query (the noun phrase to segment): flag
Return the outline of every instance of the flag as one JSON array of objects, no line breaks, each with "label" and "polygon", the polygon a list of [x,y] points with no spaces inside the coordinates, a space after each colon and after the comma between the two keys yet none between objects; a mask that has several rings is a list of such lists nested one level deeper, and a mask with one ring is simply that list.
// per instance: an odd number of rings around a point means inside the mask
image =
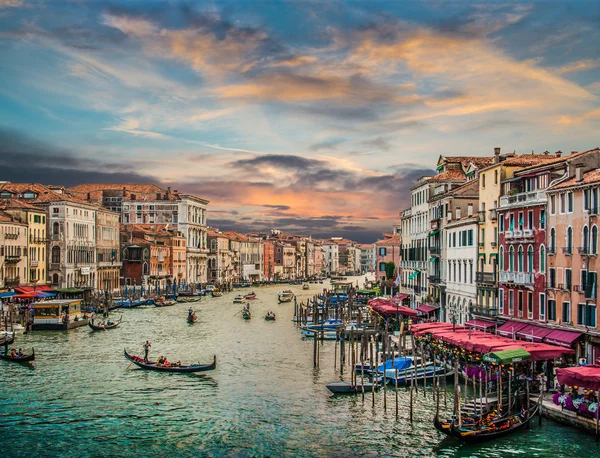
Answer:
[{"label": "flag", "polygon": [[397,276],[395,280],[395,285],[397,288],[400,284],[401,280],[400,279],[400,275],[398,270]]}]

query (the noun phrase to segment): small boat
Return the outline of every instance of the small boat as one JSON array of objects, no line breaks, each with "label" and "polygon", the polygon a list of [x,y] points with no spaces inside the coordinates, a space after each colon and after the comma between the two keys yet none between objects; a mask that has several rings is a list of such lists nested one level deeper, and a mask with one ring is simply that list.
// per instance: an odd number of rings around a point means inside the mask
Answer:
[{"label": "small boat", "polygon": [[249,309],[243,309],[242,312],[242,318],[246,320],[250,320],[251,318],[251,313]]},{"label": "small boat", "polygon": [[234,304],[237,303],[243,303],[244,301],[244,297],[242,295],[238,295],[234,298],[233,302]]},{"label": "small boat", "polygon": [[289,290],[286,290],[279,293],[278,294],[278,302],[281,303],[287,302],[291,302],[294,298],[295,297],[293,292]]},{"label": "small boat", "polygon": [[222,297],[222,292],[214,290],[212,291],[211,292],[211,296],[214,297]]},{"label": "small boat", "polygon": [[268,321],[275,321],[276,317],[274,312],[270,311],[269,311],[265,317],[265,320]]},{"label": "small boat", "polygon": [[[359,383],[353,384],[352,382],[341,381],[337,382],[328,383],[326,386],[329,391],[334,394],[355,394],[362,393],[363,385]],[[368,382],[364,381],[364,392],[371,392],[380,388],[380,384]]]},{"label": "small boat", "polygon": [[101,321],[100,323],[96,324],[92,324],[91,321],[87,323],[91,329],[95,331],[112,329],[118,327],[120,324],[122,320],[122,315],[121,317],[118,321],[114,322],[109,321],[105,322]]},{"label": "small boat", "polygon": [[124,357],[134,364],[143,369],[166,372],[184,372],[188,373],[214,370],[216,367],[216,356],[214,356],[213,362],[209,364],[195,364],[184,366],[158,365],[156,361],[146,361],[140,357],[128,354],[126,350],[124,350]]},{"label": "small boat", "polygon": [[256,300],[257,298],[256,293],[252,292],[244,296],[244,299],[247,300]]},{"label": "small boat", "polygon": [[28,355],[24,354],[20,356],[11,356],[3,351],[0,351],[0,359],[16,362],[26,362],[35,360],[35,353],[34,349],[32,349],[32,353]]},{"label": "small boat", "polygon": [[317,339],[330,340],[335,340],[338,338],[337,331],[333,330],[326,330],[321,331],[320,327],[316,328],[311,328],[303,327],[300,332],[306,337],[312,338],[316,336]]},{"label": "small boat", "polygon": [[[385,374],[386,382],[392,384],[396,383],[401,384],[409,383],[412,381],[420,381],[434,378],[436,376],[448,375],[452,374],[452,371],[448,371],[443,365],[435,366],[431,362],[424,365],[425,366],[416,365],[403,370],[391,369],[386,369]],[[383,380],[383,375],[379,377]]]},{"label": "small boat", "polygon": [[376,367],[372,367],[367,364],[362,365],[358,364],[355,367],[357,375],[364,371],[365,374],[370,374],[376,372],[382,374],[384,370],[392,369],[401,370],[407,369],[411,367],[415,363],[415,359],[411,357],[395,357],[397,358],[387,360],[382,364]]},{"label": "small boat", "polygon": [[188,314],[187,321],[188,323],[192,324],[197,322],[198,320],[196,313],[195,312],[191,314]]},{"label": "small boat", "polygon": [[176,301],[174,300],[166,300],[162,299],[164,300],[156,300],[154,301],[154,305],[157,307],[165,307],[172,306],[176,304]]},{"label": "small boat", "polygon": [[302,289],[305,290],[309,290],[309,288],[310,288],[308,283],[305,283],[302,285]]},{"label": "small boat", "polygon": [[14,334],[10,335],[6,335],[5,337],[0,338],[0,346],[9,345],[11,345],[14,341]]},{"label": "small boat", "polygon": [[539,404],[537,403],[526,412],[508,416],[499,421],[493,422],[476,427],[466,426],[459,427],[455,420],[450,426],[450,435],[466,443],[478,443],[497,439],[503,436],[510,434],[526,427],[534,416],[538,413]]}]

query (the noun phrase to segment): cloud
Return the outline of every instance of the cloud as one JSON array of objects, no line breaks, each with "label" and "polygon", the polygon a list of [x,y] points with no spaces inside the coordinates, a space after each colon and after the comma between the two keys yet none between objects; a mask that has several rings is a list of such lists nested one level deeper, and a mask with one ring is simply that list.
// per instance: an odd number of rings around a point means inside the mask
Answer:
[{"label": "cloud", "polygon": [[24,1],[22,0],[0,0],[0,8],[18,8],[24,6]]},{"label": "cloud", "polygon": [[237,168],[245,168],[249,167],[256,168],[263,166],[278,167],[276,168],[299,170],[305,170],[323,165],[323,161],[312,159],[308,159],[301,156],[293,155],[268,154],[248,159],[243,159],[232,162],[230,165]]},{"label": "cloud", "polygon": [[594,69],[600,67],[600,60],[593,60],[589,59],[587,60],[582,60],[570,63],[562,66],[556,69],[557,73],[562,74],[576,72],[584,71]]},{"label": "cloud", "polygon": [[277,205],[265,204],[260,205],[260,206],[268,208],[270,208],[283,211],[290,210],[291,208],[290,206],[284,205]]}]

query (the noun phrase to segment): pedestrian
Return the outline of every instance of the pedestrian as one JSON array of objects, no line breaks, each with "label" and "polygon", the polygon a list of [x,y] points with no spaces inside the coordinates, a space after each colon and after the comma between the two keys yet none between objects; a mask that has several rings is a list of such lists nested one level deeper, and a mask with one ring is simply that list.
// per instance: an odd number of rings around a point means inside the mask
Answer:
[{"label": "pedestrian", "polygon": [[150,349],[151,345],[148,340],[147,342],[143,345],[144,351],[144,360],[147,361],[148,361],[149,347]]}]

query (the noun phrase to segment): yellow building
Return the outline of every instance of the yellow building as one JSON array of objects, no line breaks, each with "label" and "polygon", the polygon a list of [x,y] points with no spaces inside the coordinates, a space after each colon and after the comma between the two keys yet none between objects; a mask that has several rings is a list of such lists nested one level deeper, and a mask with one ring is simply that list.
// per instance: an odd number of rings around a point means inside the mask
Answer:
[{"label": "yellow building", "polygon": [[480,169],[479,174],[479,254],[476,274],[477,292],[477,304],[471,308],[471,314],[476,317],[493,318],[497,316],[499,307],[498,300],[498,266],[497,262],[498,246],[498,232],[497,209],[501,194],[501,183],[513,178],[515,172],[525,167],[541,163],[555,158],[555,155],[543,154],[527,154],[518,156],[514,153],[500,155],[500,148],[495,148],[494,162],[487,167]]},{"label": "yellow building", "polygon": [[27,267],[28,277],[21,279],[21,284],[34,286],[39,285],[45,285],[47,282],[47,272],[46,268],[47,256],[46,215],[45,211],[23,200],[15,199],[3,199],[0,206],[2,210],[9,214],[18,218],[22,221],[27,223],[28,228],[27,249]]}]

